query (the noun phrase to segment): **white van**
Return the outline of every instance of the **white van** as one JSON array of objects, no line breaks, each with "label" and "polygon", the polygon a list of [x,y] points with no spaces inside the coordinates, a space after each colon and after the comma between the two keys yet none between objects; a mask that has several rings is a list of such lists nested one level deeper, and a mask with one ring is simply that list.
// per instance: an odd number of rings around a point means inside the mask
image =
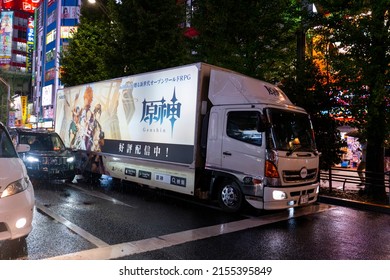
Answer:
[{"label": "white van", "polygon": [[[32,231],[32,222],[35,203],[34,191],[23,162],[19,157],[15,149],[14,145],[6,128],[1,122],[0,124],[0,240],[11,240],[25,237]],[[16,148],[18,152],[25,152],[29,150],[29,145],[18,145]]]}]

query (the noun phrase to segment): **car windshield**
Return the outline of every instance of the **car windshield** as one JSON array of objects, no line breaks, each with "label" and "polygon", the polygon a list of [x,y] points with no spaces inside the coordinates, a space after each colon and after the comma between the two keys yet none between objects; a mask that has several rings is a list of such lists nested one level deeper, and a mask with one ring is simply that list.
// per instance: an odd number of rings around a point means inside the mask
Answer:
[{"label": "car windshield", "polygon": [[277,109],[267,109],[266,112],[271,125],[271,133],[274,145],[276,149],[290,151],[290,152],[297,151],[313,151],[316,149],[312,126],[309,118],[307,114],[296,112]]},{"label": "car windshield", "polygon": [[58,151],[66,149],[62,141],[58,135],[54,133],[50,134],[38,133],[20,133],[19,138],[19,143],[23,144],[27,144],[30,145],[30,150],[35,151]]},{"label": "car windshield", "polygon": [[9,158],[18,157],[14,147],[13,143],[6,132],[3,127],[0,127],[0,158]]}]

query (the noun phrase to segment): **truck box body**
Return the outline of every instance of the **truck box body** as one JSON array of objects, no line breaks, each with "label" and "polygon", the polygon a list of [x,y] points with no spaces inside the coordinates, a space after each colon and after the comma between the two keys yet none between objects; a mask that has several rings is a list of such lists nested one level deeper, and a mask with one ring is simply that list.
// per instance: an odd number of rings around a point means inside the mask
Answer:
[{"label": "truck box body", "polygon": [[[62,89],[57,93],[55,127],[67,146],[85,152],[85,158],[98,161],[99,172],[118,179],[132,181],[140,184],[190,195],[219,199],[226,210],[236,211],[245,200],[255,207],[263,209],[281,209],[313,202],[317,199],[318,183],[317,178],[319,157],[316,151],[310,121],[305,111],[293,105],[285,94],[274,85],[248,77],[232,71],[203,63],[188,65]],[[287,135],[296,132],[301,135]]]}]

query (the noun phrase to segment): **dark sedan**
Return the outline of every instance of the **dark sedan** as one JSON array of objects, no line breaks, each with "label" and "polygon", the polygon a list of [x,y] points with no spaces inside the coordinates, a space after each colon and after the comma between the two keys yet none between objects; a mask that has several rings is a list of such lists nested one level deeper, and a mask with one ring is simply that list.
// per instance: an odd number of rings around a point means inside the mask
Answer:
[{"label": "dark sedan", "polygon": [[56,132],[45,130],[34,130],[17,128],[15,129],[10,129],[10,133],[14,143],[25,144],[30,145],[30,151],[19,154],[24,162],[30,177],[34,179],[52,179],[67,180],[69,181],[73,179],[75,175],[75,157],[73,153],[66,148],[61,138]]}]

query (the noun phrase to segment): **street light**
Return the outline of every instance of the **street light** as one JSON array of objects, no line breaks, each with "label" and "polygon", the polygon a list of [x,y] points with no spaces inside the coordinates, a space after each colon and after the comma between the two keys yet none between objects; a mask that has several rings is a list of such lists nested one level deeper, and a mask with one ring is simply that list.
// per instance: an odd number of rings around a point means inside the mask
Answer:
[{"label": "street light", "polygon": [[88,4],[89,3],[93,5],[98,5],[100,9],[104,12],[106,16],[110,19],[110,17],[107,9],[100,1],[94,0],[88,0]]},{"label": "street light", "polygon": [[7,104],[6,121],[6,126],[9,126],[9,114],[10,98],[10,85],[1,77],[0,76],[0,80],[7,88]]}]

